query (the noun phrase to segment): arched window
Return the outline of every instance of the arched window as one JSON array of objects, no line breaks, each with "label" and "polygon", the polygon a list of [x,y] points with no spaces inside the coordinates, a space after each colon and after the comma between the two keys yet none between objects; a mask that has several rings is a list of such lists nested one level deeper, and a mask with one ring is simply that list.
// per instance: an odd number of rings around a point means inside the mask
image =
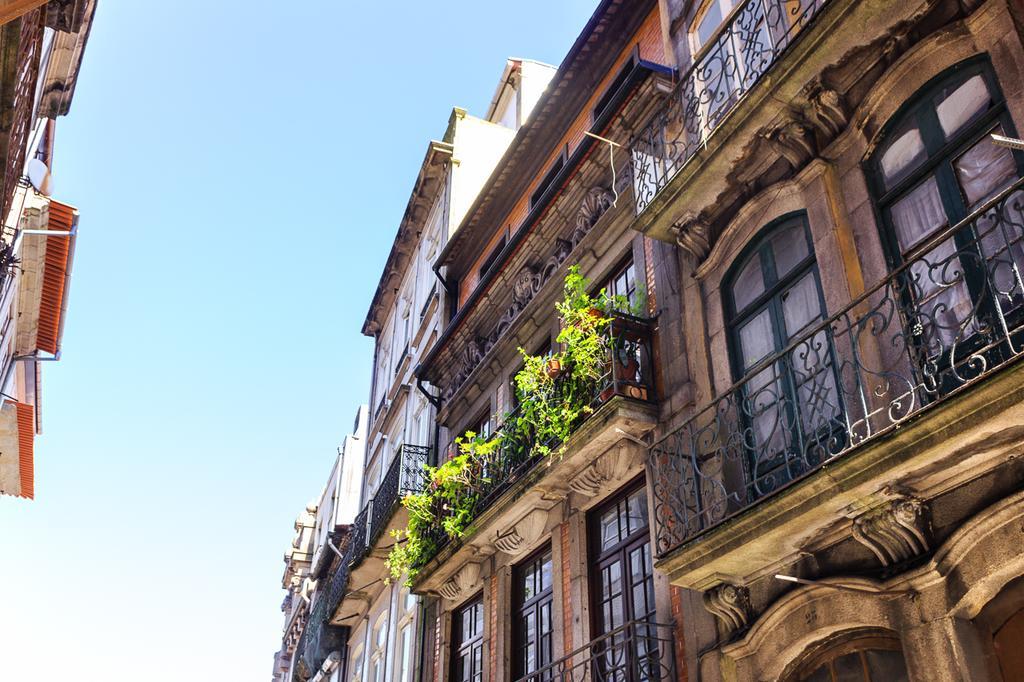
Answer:
[{"label": "arched window", "polygon": [[958,66],[918,92],[885,128],[886,132],[868,167],[882,220],[883,240],[892,266],[910,262],[909,271],[902,288],[913,301],[912,326],[919,328],[913,335],[916,346],[933,361],[946,355],[946,363],[958,361],[950,351],[968,353],[992,341],[984,337],[1000,327],[997,321],[1021,306],[1024,296],[1020,267],[1024,262],[1020,215],[1010,218],[995,211],[942,239],[942,234],[1024,174],[1024,155],[994,144],[989,134],[1016,135],[1002,96],[987,63],[978,61]]},{"label": "arched window", "polygon": [[858,638],[842,642],[809,657],[794,674],[788,677],[788,682],[907,682],[908,676],[900,642],[892,637],[881,635]]},{"label": "arched window", "polygon": [[750,457],[747,495],[752,499],[758,498],[804,472],[823,460],[825,443],[835,430],[840,409],[830,342],[826,328],[815,332],[812,327],[825,318],[825,306],[806,216],[802,213],[784,217],[769,227],[749,246],[726,279],[725,300],[731,344],[730,352],[735,378],[743,381],[738,397],[738,417],[743,423],[743,443]]}]

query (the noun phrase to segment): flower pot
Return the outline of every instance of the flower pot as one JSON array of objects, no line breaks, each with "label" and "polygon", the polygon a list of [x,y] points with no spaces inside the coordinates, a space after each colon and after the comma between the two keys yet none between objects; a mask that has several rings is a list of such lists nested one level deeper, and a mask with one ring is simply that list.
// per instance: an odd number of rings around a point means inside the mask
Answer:
[{"label": "flower pot", "polygon": [[563,371],[562,365],[560,359],[556,358],[550,358],[547,362],[546,371],[548,378],[554,379],[561,375]]}]

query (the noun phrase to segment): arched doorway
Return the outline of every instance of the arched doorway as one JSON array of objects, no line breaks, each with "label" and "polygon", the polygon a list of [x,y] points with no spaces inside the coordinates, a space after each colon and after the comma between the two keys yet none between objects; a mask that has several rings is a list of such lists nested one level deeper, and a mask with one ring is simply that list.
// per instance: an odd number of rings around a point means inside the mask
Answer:
[{"label": "arched doorway", "polygon": [[988,603],[979,615],[976,621],[991,633],[994,654],[1004,682],[1024,682],[1024,576],[1009,582],[992,601]]}]

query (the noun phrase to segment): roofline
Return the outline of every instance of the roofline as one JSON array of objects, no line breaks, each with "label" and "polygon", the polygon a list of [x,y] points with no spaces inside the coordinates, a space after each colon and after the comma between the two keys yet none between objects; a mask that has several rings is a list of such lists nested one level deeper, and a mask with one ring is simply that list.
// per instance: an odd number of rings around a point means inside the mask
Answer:
[{"label": "roofline", "polygon": [[[417,194],[417,188],[421,186],[428,169],[437,162],[440,154],[449,159],[455,147],[450,141],[430,140],[427,149],[394,240],[376,289],[362,326],[361,333],[366,336],[375,336],[376,332],[371,330],[377,310],[383,297],[388,272],[401,255],[398,246],[399,239],[410,226],[416,205],[425,196]],[[465,115],[464,109],[454,108],[449,121],[449,125],[445,135],[446,140],[451,138],[456,119]]]},{"label": "roofline", "polygon": [[[584,137],[541,198],[516,230],[495,260],[496,265],[504,264],[530,232],[530,228],[545,215],[549,206],[561,193],[563,187],[578,170],[583,160],[589,155],[595,141],[590,135]],[[464,305],[460,307],[413,373],[418,377],[426,379],[425,375],[461,324],[504,267],[492,267],[478,283]],[[672,75],[674,71],[662,65],[638,59],[630,76],[612,101],[619,100],[612,106],[589,128],[590,132],[603,133],[617,112],[633,94],[643,80],[654,74]],[[440,269],[444,255],[442,252],[434,265],[435,272]]]}]

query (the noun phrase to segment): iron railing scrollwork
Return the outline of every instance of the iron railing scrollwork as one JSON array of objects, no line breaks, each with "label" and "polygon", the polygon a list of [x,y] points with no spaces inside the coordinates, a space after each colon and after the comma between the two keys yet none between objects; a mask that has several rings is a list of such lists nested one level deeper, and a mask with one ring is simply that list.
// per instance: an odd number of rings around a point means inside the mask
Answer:
[{"label": "iron railing scrollwork", "polygon": [[675,682],[675,640],[672,626],[645,619],[639,619],[627,623],[597,638],[560,659],[518,678],[516,682]]},{"label": "iron railing scrollwork", "polygon": [[[597,380],[582,383],[567,373],[555,378],[549,402],[585,400],[594,410],[617,396],[648,402],[654,400],[653,361],[651,341],[652,322],[615,311],[607,328],[610,356],[602,374]],[[523,426],[519,418],[522,409],[518,407],[506,414],[487,440],[499,439],[499,445],[485,457],[481,458],[469,475],[471,479],[465,493],[470,499],[474,518],[486,510],[513,485],[519,481],[544,458],[539,447],[556,448],[560,442],[539,442],[536,434]],[[433,549],[427,561],[449,541],[440,522],[426,540]],[[439,500],[434,514],[442,520],[450,511]],[[585,417],[573,428],[574,432],[585,421]]]},{"label": "iron railing scrollwork", "polygon": [[369,528],[366,540],[368,546],[372,546],[382,535],[404,495],[422,491],[424,482],[424,466],[427,465],[430,447],[403,444],[394,458],[374,497],[368,504],[369,514]]},{"label": "iron railing scrollwork", "polygon": [[747,0],[705,45],[690,68],[683,74],[664,106],[638,134],[631,144],[631,154],[636,214],[642,213],[656,196],[705,143],[712,132],[722,123],[738,102],[764,75],[828,0]]},{"label": "iron railing scrollwork", "polygon": [[1004,367],[1024,354],[1024,180],[1018,180],[957,224],[930,237],[885,278],[832,317],[810,326],[781,351],[766,358],[740,380],[651,447],[647,464],[654,497],[656,553],[661,556],[847,452],[887,432]]}]

